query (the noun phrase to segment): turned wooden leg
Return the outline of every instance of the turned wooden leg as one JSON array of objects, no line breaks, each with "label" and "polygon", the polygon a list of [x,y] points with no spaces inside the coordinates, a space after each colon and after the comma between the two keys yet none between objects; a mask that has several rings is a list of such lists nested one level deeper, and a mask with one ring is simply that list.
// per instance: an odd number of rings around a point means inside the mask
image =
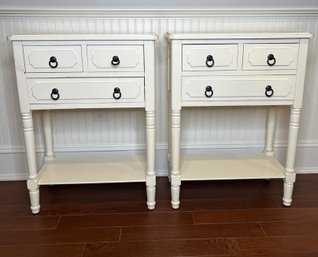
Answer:
[{"label": "turned wooden leg", "polygon": [[[172,145],[171,147],[172,142],[171,131],[171,115],[169,112],[168,119],[168,150],[167,154],[168,166],[168,179],[171,184],[171,175],[170,171],[172,170],[171,157],[172,153],[171,155],[171,149]],[[168,108],[170,111],[170,106]]]},{"label": "turned wooden leg", "polygon": [[171,111],[171,168],[170,172],[171,184],[171,202],[172,208],[177,209],[179,208],[180,202],[180,187],[181,183],[180,166],[179,161],[180,163],[180,136],[181,114],[181,110],[173,111],[175,110]]},{"label": "turned wooden leg", "polygon": [[274,156],[274,152],[273,145],[275,133],[276,121],[277,112],[275,107],[270,107],[267,114],[267,125],[266,142],[265,149],[264,151],[267,156]]},{"label": "turned wooden leg", "polygon": [[32,115],[31,111],[26,113],[22,113],[22,117],[24,134],[26,149],[27,160],[28,168],[28,177],[27,186],[29,191],[31,206],[31,210],[33,214],[39,213],[40,209],[40,203],[39,205],[40,198],[39,185],[38,187],[37,180],[37,171],[36,158],[35,147],[34,132]]},{"label": "turned wooden leg", "polygon": [[48,110],[44,111],[43,112],[42,118],[43,120],[43,125],[44,135],[46,150],[44,160],[46,161],[55,159],[54,158],[53,139],[52,127],[51,116],[51,112]]},{"label": "turned wooden leg", "polygon": [[294,170],[296,151],[298,132],[299,128],[300,116],[301,109],[299,108],[291,108],[289,128],[289,133],[288,144],[286,164],[285,171],[286,173],[284,183],[284,189],[283,204],[286,206],[290,206],[292,201],[292,196],[294,183],[296,178],[295,170]]},{"label": "turned wooden leg", "polygon": [[147,203],[148,209],[152,210],[153,209],[155,208],[156,181],[155,164],[155,112],[153,111],[146,111],[146,122],[147,144],[147,172],[146,177]]}]

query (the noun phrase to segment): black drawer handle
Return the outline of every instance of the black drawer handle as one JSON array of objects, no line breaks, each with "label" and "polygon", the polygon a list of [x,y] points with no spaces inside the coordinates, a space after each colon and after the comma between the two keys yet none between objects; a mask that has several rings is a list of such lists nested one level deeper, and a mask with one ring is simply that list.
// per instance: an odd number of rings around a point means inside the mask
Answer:
[{"label": "black drawer handle", "polygon": [[117,100],[121,98],[122,95],[119,87],[116,87],[115,89],[114,87],[113,98]]},{"label": "black drawer handle", "polygon": [[54,69],[58,67],[58,62],[56,57],[55,56],[51,56],[49,60],[49,66]]},{"label": "black drawer handle", "polygon": [[276,59],[273,54],[269,54],[267,57],[267,64],[270,66],[274,66],[276,63]]},{"label": "black drawer handle", "polygon": [[55,101],[59,99],[60,97],[59,90],[57,88],[53,88],[51,94],[51,99]]},{"label": "black drawer handle", "polygon": [[206,86],[205,91],[205,96],[209,98],[213,96],[213,91],[211,86]]},{"label": "black drawer handle", "polygon": [[208,55],[206,59],[206,66],[209,67],[213,67],[215,63],[215,62],[212,55]]},{"label": "black drawer handle", "polygon": [[270,85],[268,85],[267,87],[266,85],[265,91],[265,95],[268,97],[272,97],[274,95],[274,91]]},{"label": "black drawer handle", "polygon": [[112,65],[116,65],[115,66],[120,64],[120,60],[118,56],[113,56],[111,62]]}]

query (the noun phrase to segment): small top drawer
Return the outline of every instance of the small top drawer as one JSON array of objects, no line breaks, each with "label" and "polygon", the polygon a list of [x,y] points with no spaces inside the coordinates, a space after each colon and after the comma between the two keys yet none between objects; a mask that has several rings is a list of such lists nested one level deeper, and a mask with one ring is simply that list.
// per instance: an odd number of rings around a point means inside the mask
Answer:
[{"label": "small top drawer", "polygon": [[244,70],[297,70],[297,65],[298,53],[299,45],[297,44],[244,44],[244,48],[243,67]]},{"label": "small top drawer", "polygon": [[237,44],[226,44],[222,45],[213,44],[209,45],[183,45],[183,70],[188,71],[200,71],[223,70],[236,70],[238,65],[238,48]]},{"label": "small top drawer", "polygon": [[83,72],[82,61],[81,46],[77,45],[69,45],[65,46],[23,46],[26,72]]},{"label": "small top drawer", "polygon": [[112,45],[87,45],[88,67],[89,71],[96,71],[94,72],[103,71],[113,71],[111,72],[120,71],[144,71],[143,56],[143,46],[139,45],[118,45],[120,46]]}]

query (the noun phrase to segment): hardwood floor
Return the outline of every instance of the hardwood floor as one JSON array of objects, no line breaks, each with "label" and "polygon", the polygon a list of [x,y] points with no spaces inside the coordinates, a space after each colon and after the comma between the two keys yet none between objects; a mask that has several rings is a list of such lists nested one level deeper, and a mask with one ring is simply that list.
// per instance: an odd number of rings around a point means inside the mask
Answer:
[{"label": "hardwood floor", "polygon": [[0,256],[7,257],[139,257],[175,257],[179,256],[232,257],[318,257],[318,175],[298,175],[291,208],[282,207],[282,180],[272,180],[183,182],[181,192],[181,205],[179,210],[173,210],[170,206],[170,186],[167,178],[158,178],[157,187],[157,203],[155,211],[148,211],[145,202],[145,189],[143,183],[88,185],[51,186],[41,186],[41,212],[37,215],[32,215],[29,206],[29,200],[25,182],[0,182]]}]

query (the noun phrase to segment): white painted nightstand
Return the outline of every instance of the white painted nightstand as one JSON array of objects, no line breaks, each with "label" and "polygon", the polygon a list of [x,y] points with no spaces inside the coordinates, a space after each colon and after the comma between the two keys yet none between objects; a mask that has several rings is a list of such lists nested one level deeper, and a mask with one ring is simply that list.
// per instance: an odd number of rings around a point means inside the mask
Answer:
[{"label": "white painted nightstand", "polygon": [[[165,35],[169,43],[169,70],[170,120],[169,159],[171,190],[172,198],[171,203],[173,208],[179,208],[180,200],[180,189],[181,181],[192,180],[260,179],[280,178],[284,180],[284,192],[283,203],[286,207],[291,205],[293,187],[295,180],[294,166],[297,140],[304,85],[308,46],[311,33],[264,33],[220,34],[169,34]],[[199,107],[210,107],[219,106],[269,106],[267,126],[267,135],[264,153],[251,156],[220,156],[184,155],[180,154],[181,111],[183,107]],[[276,115],[274,106],[285,105],[290,106],[290,116],[288,144],[286,164],[284,168],[274,157],[273,144]]]},{"label": "white painted nightstand", "polygon": [[[155,92],[154,69],[154,43],[157,38],[156,34],[147,35],[15,35],[10,38],[13,43],[14,57],[26,147],[29,174],[27,184],[30,194],[32,213],[40,212],[39,185],[72,184],[101,183],[132,182],[146,182],[147,198],[148,209],[155,209],[155,187],[156,183],[155,164]],[[59,159],[54,156],[50,110],[63,109],[86,109],[89,108],[145,108],[146,120],[147,153],[145,158],[136,157],[122,158],[65,158]],[[38,171],[36,163],[32,111],[41,111],[43,115],[43,121],[46,150],[44,165]]]}]

